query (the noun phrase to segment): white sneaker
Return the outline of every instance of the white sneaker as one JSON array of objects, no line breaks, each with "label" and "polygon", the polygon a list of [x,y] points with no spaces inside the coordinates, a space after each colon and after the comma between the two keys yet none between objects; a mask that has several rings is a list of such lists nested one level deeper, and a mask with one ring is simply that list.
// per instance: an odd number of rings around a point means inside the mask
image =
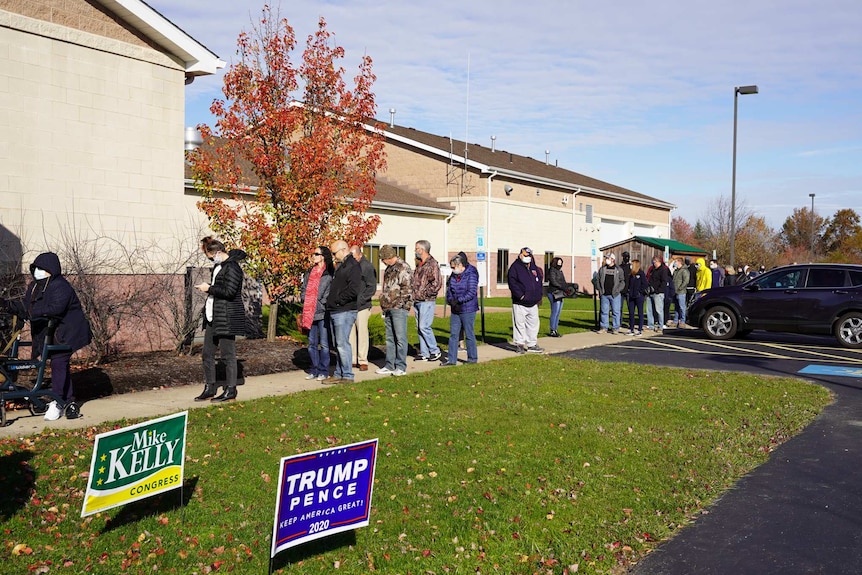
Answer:
[{"label": "white sneaker", "polygon": [[306,375],[304,379],[307,380],[313,380],[317,378],[317,375],[313,374],[314,373],[310,373]]},{"label": "white sneaker", "polygon": [[318,374],[315,379],[318,381],[324,381],[328,376],[324,374]]},{"label": "white sneaker", "polygon": [[406,375],[406,371],[401,369],[397,369],[391,373],[393,374],[391,375],[398,377]]},{"label": "white sneaker", "polygon": [[384,375],[393,373],[394,372],[386,367],[383,367],[378,369],[377,368],[376,373],[379,374]]},{"label": "white sneaker", "polygon": [[44,420],[49,421],[54,421],[59,419],[62,415],[62,411],[58,405],[56,401],[52,401],[48,406],[48,408],[44,416]]}]

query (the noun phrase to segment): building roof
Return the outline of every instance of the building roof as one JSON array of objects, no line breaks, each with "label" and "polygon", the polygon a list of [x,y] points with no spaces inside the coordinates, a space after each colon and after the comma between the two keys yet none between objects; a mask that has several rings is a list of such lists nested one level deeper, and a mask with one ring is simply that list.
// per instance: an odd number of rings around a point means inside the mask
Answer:
[{"label": "building roof", "polygon": [[633,237],[599,248],[602,252],[613,249],[622,245],[635,241],[651,247],[663,250],[667,248],[670,253],[684,255],[708,255],[708,252],[700,248],[683,243],[672,239],[641,236],[633,236]]},{"label": "building roof", "polygon": [[[673,204],[542,161],[501,150],[496,150],[476,144],[470,144],[467,148],[466,165],[485,173],[557,187],[573,193],[588,193],[592,195],[643,204],[665,209],[675,208]],[[387,140],[395,141],[416,147],[459,164],[465,164],[465,142],[389,123],[381,123]]]},{"label": "building roof", "polygon": [[215,54],[153,8],[141,0],[96,0],[97,3],[127,23],[145,37],[164,49],[166,53],[183,63],[187,76],[193,76],[213,74],[218,70],[225,67],[225,63]]},{"label": "building roof", "polygon": [[[376,192],[371,205],[373,209],[412,213],[416,214],[443,215],[447,216],[454,213],[454,207],[447,203],[439,202],[420,193],[402,188],[378,177],[375,184]],[[246,160],[241,160],[242,169],[247,181],[252,188],[256,187],[257,181],[253,174],[251,165]],[[190,164],[185,163],[184,167],[185,187],[193,190],[195,183]]]}]

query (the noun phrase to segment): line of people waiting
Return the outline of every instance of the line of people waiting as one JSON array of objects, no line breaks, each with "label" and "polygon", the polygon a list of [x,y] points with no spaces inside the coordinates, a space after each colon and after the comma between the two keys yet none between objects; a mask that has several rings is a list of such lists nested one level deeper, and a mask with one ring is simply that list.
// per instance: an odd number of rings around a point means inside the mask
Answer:
[{"label": "line of people waiting", "polygon": [[715,287],[722,287],[740,284],[764,272],[764,265],[757,272],[745,265],[735,269],[729,265],[722,268],[714,258],[708,263],[702,256],[693,260],[687,257],[673,256],[669,266],[660,255],[654,256],[650,265],[645,271],[638,259],[631,260],[629,252],[622,252],[622,264],[617,265],[615,253],[605,254],[603,263],[594,276],[593,284],[600,299],[600,318],[596,333],[621,334],[623,303],[627,306],[629,322],[627,335],[641,336],[646,322],[646,329],[660,332],[666,327],[686,329],[691,327],[686,322],[687,307],[695,293]]}]

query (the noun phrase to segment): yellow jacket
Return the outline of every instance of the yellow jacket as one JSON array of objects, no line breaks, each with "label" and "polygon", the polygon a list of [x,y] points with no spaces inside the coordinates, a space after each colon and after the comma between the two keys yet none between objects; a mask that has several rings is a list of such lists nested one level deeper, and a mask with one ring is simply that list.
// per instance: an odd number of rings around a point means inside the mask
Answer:
[{"label": "yellow jacket", "polygon": [[696,290],[697,292],[712,288],[712,274],[711,270],[706,263],[704,258],[701,257],[696,260],[696,264],[698,265],[698,269],[696,279]]}]

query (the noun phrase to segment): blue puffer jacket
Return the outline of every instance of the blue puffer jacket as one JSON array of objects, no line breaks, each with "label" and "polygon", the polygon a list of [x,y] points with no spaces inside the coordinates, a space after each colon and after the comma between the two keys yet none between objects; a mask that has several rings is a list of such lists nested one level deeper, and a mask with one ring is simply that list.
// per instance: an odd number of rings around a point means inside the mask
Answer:
[{"label": "blue puffer jacket", "polygon": [[[478,272],[477,268],[468,263],[464,271],[460,274],[451,274],[447,280],[446,299],[451,307],[453,313],[459,314],[464,313],[472,313],[477,312],[479,308],[477,295],[478,283]],[[464,258],[466,262],[466,256]]]}]

